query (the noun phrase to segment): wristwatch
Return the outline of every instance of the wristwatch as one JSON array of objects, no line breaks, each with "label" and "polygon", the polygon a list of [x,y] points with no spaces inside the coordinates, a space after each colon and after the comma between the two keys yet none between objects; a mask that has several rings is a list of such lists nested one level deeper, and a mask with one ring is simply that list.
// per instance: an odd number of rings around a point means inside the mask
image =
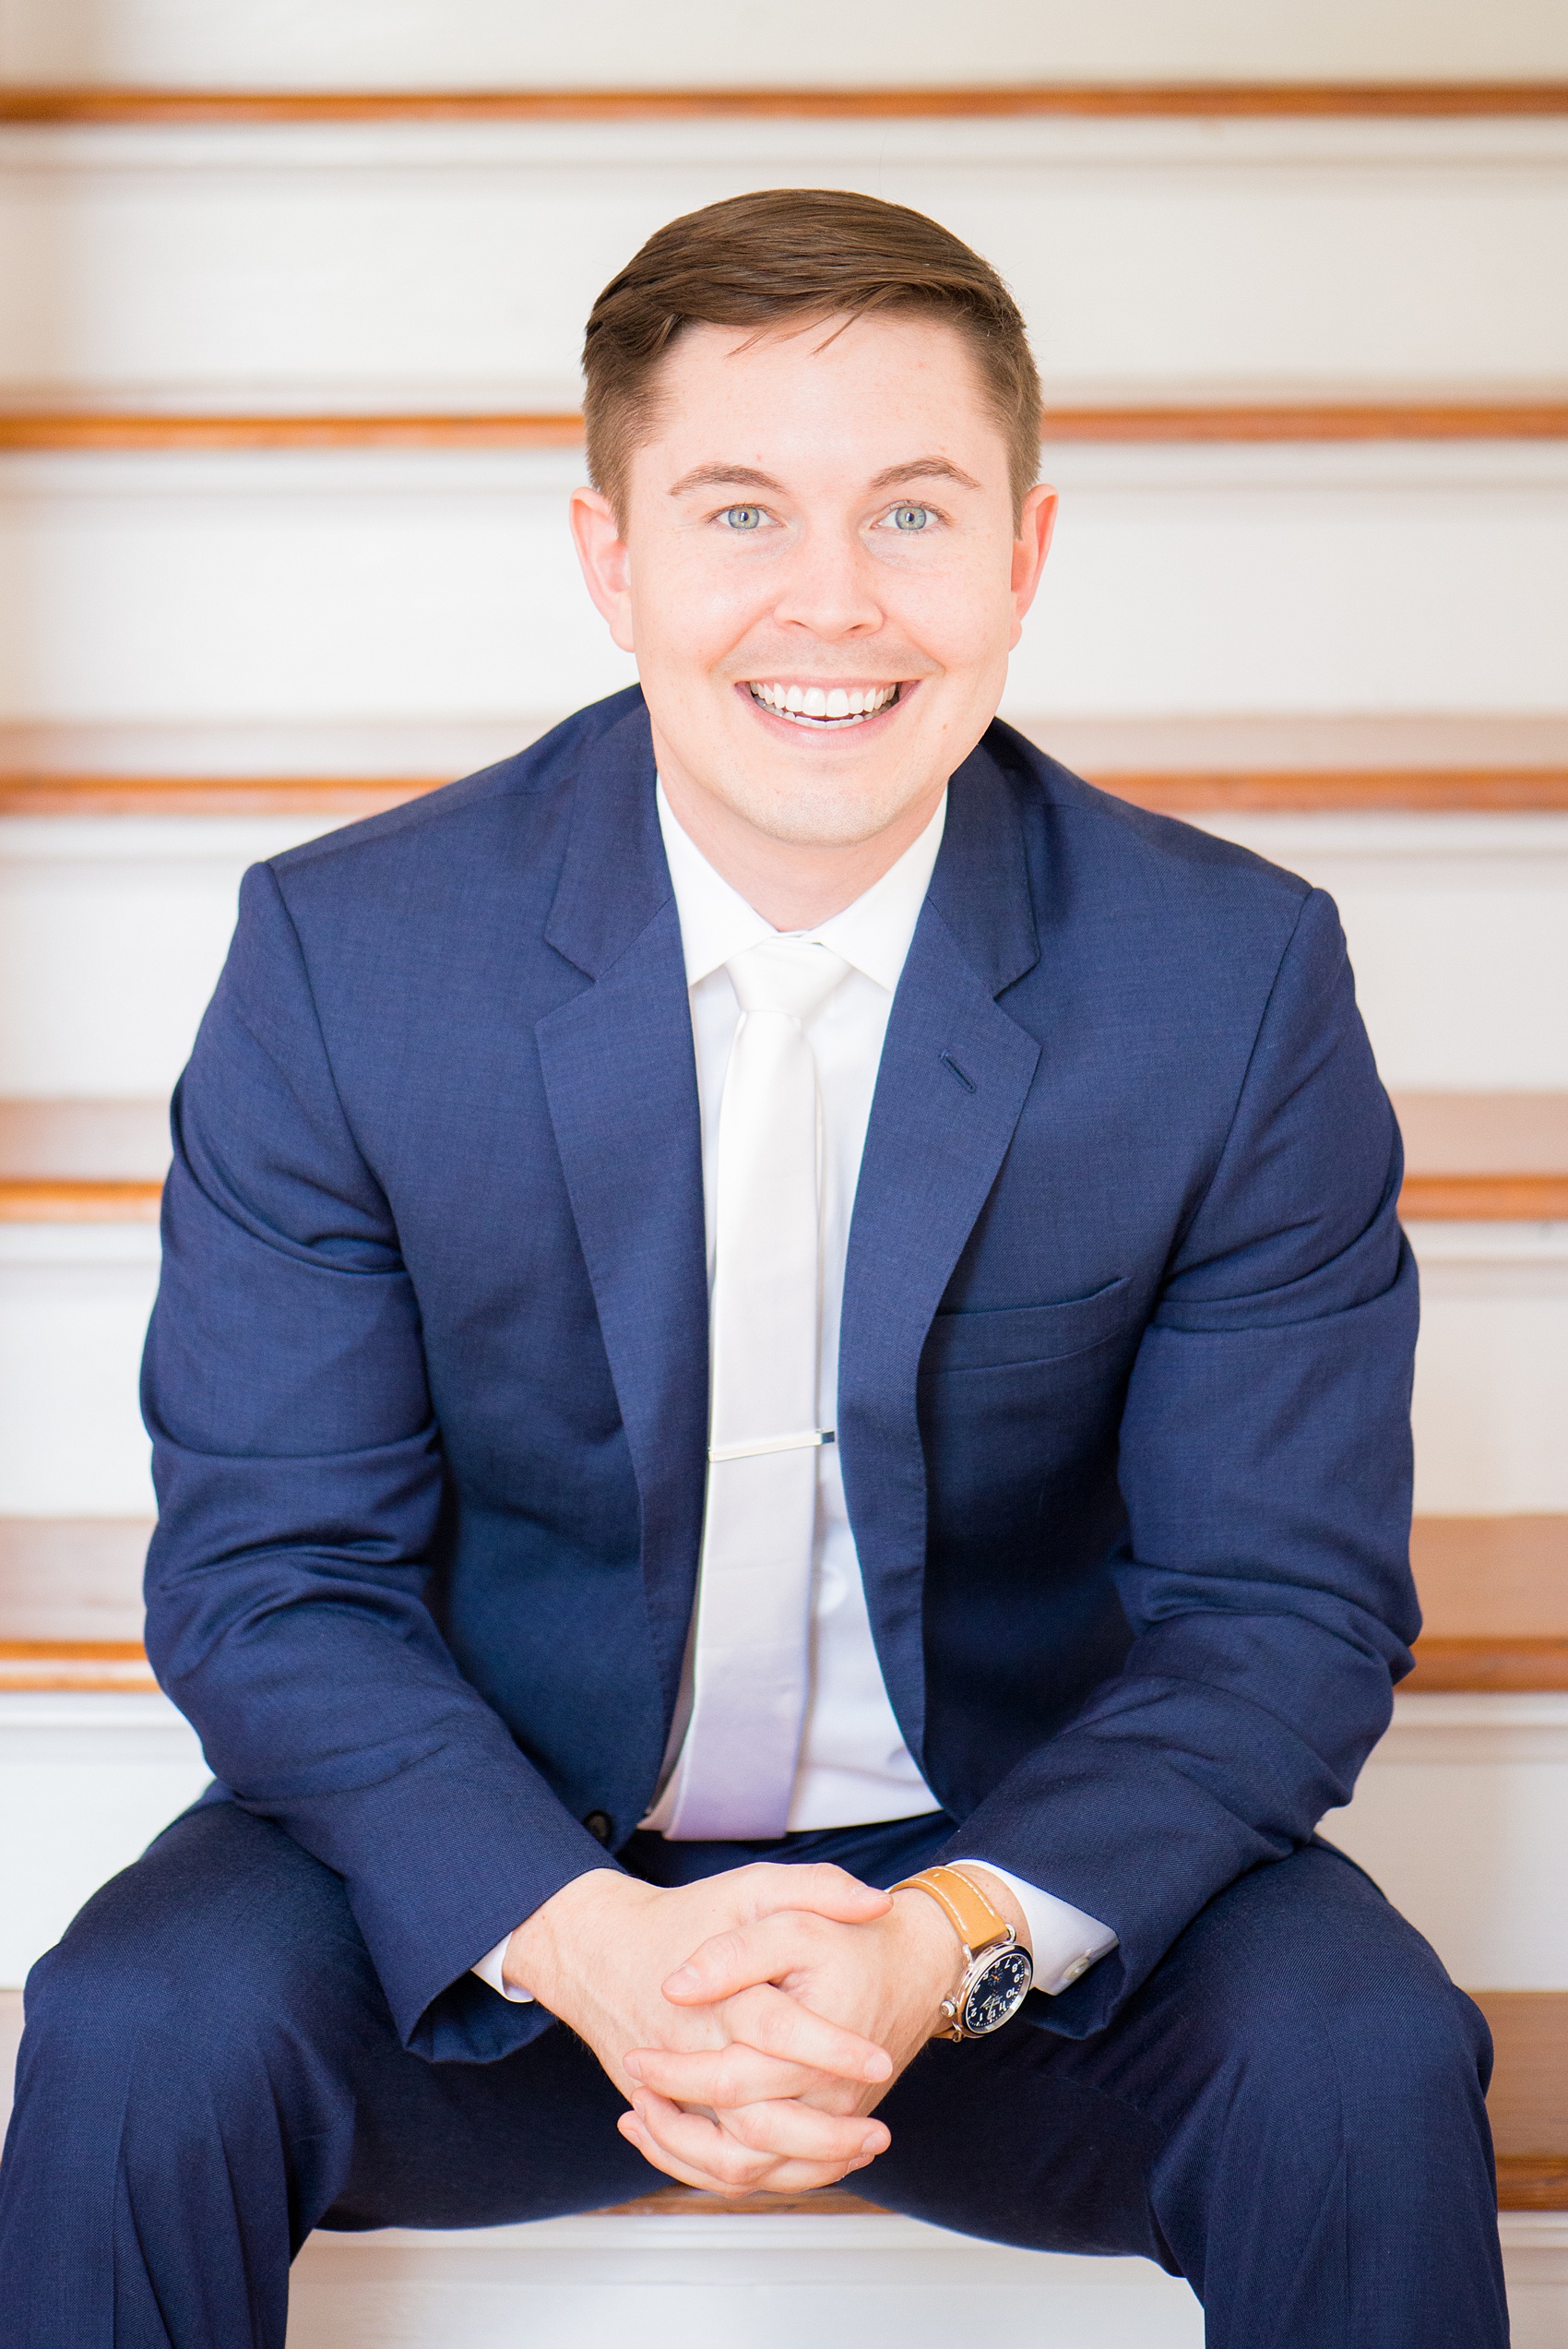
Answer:
[{"label": "wristwatch", "polygon": [[1013,1927],[968,1878],[957,1870],[939,1866],[925,1870],[890,1888],[894,1891],[909,1889],[921,1890],[941,1907],[963,1943],[966,1967],[956,1992],[941,2005],[946,2025],[932,2034],[953,2042],[981,2036],[999,2029],[1016,2013],[1032,1984],[1031,1956],[1017,1942]]}]

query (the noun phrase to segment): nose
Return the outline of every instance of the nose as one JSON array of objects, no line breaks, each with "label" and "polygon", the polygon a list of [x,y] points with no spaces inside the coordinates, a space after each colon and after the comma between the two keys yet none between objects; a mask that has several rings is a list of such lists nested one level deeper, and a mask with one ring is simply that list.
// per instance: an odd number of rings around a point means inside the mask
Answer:
[{"label": "nose", "polygon": [[874,589],[873,566],[855,532],[807,531],[795,547],[773,609],[775,620],[782,627],[806,632],[822,641],[837,641],[879,631],[885,617]]}]

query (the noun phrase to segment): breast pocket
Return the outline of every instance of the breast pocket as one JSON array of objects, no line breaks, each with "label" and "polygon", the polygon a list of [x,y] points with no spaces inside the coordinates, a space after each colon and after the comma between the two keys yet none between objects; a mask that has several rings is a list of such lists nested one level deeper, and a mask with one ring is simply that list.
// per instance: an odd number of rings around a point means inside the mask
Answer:
[{"label": "breast pocket", "polygon": [[1130,1281],[1123,1275],[1085,1296],[1043,1305],[939,1314],[932,1323],[921,1363],[923,1372],[939,1374],[1028,1365],[1069,1358],[1103,1344],[1124,1328],[1130,1305]]}]

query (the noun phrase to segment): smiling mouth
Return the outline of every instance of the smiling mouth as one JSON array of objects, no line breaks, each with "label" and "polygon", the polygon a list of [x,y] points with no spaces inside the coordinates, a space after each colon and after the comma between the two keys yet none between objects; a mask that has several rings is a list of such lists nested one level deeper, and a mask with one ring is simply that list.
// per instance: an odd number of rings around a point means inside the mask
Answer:
[{"label": "smiling mouth", "polygon": [[769,714],[797,724],[824,732],[862,724],[898,702],[902,688],[899,683],[862,686],[825,688],[821,686],[748,681],[747,689],[753,699]]}]

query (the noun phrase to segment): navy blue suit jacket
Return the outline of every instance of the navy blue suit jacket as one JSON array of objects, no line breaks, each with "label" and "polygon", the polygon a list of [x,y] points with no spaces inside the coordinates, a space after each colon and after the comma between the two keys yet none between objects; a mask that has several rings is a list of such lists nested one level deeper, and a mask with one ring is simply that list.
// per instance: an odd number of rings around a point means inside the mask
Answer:
[{"label": "navy blue suit jacket", "polygon": [[[649,728],[636,690],[579,714],[528,753],[431,797],[290,853],[247,876],[233,948],[175,1100],[162,1280],[144,1367],[161,1514],[148,1568],[148,1651],[223,1785],[341,1875],[404,2037],[426,2056],[489,2058],[548,2025],[466,1973],[517,1921],[606,1853],[580,1821],[601,1810],[623,1842],[653,1795],[694,1600],[706,1467],[707,1303],[695,1058],[676,912],[657,825]],[[1307,1838],[1381,1734],[1419,1621],[1407,1561],[1415,1276],[1396,1220],[1401,1158],[1330,900],[1245,852],[1093,791],[998,723],[954,777],[945,835],[887,1028],[849,1242],[837,1421],[849,1504],[885,1683],[906,1740],[971,1854],[982,1854],[1113,1926],[1121,1947],[1039,2017],[1075,2035],[1099,2027],[1217,1890]]]}]

